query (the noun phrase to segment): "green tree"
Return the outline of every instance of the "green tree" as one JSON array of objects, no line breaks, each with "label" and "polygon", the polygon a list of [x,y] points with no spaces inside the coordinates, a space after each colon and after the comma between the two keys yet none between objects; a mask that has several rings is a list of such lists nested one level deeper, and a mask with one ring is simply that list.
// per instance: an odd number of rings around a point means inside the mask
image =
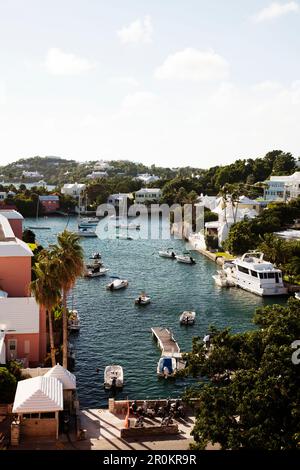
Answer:
[{"label": "green tree", "polygon": [[54,256],[59,262],[57,280],[58,284],[62,290],[63,320],[63,367],[68,368],[68,328],[67,305],[67,298],[68,294],[75,284],[78,277],[82,275],[84,268],[84,264],[83,251],[79,241],[79,237],[75,234],[66,230],[57,236],[58,246],[54,248]]},{"label": "green tree", "polygon": [[15,391],[16,393],[17,382],[16,377],[5,367],[0,367],[0,402],[3,403],[11,403],[14,401]]}]

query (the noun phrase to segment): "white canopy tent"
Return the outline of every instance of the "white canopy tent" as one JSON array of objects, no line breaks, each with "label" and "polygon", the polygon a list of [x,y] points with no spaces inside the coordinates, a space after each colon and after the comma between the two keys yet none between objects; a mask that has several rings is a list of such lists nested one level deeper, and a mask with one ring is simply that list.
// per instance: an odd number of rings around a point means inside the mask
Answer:
[{"label": "white canopy tent", "polygon": [[24,414],[22,413],[30,413],[51,412],[63,410],[63,387],[61,382],[57,379],[53,377],[38,376],[37,377],[24,380],[18,382],[12,413]]}]

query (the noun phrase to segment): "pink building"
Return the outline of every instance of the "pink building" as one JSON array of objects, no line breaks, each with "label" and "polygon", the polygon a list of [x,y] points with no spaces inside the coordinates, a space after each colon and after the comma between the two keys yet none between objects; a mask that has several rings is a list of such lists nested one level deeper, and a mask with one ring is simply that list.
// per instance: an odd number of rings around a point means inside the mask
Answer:
[{"label": "pink building", "polygon": [[41,205],[43,208],[45,213],[52,213],[58,210],[59,210],[60,207],[59,196],[55,195],[51,195],[47,196],[39,196],[39,200]]},{"label": "pink building", "polygon": [[24,218],[23,217],[20,213],[13,209],[2,209],[0,205],[0,215],[4,215],[8,220],[13,231],[15,236],[21,240],[22,240],[23,226],[23,222]]},{"label": "pink building", "polygon": [[43,362],[46,354],[46,317],[44,309],[40,308],[33,297],[29,295],[29,284],[31,280],[31,258],[33,255],[27,244],[15,236],[15,234],[8,220],[4,215],[0,214],[0,364],[4,364],[11,359],[22,359],[25,365],[37,365]]}]

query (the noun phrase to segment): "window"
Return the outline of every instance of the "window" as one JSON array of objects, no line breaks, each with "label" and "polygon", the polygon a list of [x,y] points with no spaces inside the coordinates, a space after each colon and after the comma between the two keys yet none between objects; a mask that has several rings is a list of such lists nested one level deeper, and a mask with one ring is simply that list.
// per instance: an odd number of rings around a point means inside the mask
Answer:
[{"label": "window", "polygon": [[257,277],[258,277],[258,273],[252,270],[251,271],[252,276]]},{"label": "window", "polygon": [[55,412],[49,412],[47,413],[41,413],[40,416],[41,419],[51,419],[55,418]]},{"label": "window", "polygon": [[264,278],[264,274],[263,273],[259,273],[260,279],[263,279]]},{"label": "window", "polygon": [[241,272],[249,275],[249,269],[245,268],[241,266],[238,266],[238,270]]},{"label": "window", "polygon": [[29,354],[30,352],[30,342],[29,340],[25,340],[24,343],[24,354]]},{"label": "window", "polygon": [[268,273],[268,278],[270,279],[274,279],[275,277],[275,273]]}]

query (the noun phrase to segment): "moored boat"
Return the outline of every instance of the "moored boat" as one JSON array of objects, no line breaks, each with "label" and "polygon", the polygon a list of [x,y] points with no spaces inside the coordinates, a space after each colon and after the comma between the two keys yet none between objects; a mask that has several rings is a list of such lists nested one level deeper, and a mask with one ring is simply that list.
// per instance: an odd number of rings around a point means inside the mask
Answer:
[{"label": "moored boat", "polygon": [[176,260],[181,263],[190,264],[195,264],[196,262],[193,257],[189,254],[183,254],[181,255],[176,255]]},{"label": "moored boat", "polygon": [[218,271],[218,273],[212,276],[217,286],[222,287],[234,287],[236,284],[234,278],[227,272],[223,270],[224,271]]},{"label": "moored boat", "polygon": [[90,269],[88,269],[84,275],[84,277],[92,278],[96,277],[105,276],[106,274],[109,270],[108,268],[101,267],[101,265],[97,266],[95,266]]},{"label": "moored boat", "polygon": [[193,311],[184,311],[180,316],[180,324],[183,325],[193,325],[195,322],[196,313]]},{"label": "moored boat", "polygon": [[175,358],[171,356],[162,356],[159,360],[157,367],[157,372],[158,376],[163,377],[166,379],[174,376],[177,370],[177,363]]},{"label": "moored boat", "polygon": [[77,233],[79,237],[97,237],[97,235],[95,231],[87,228],[79,228]]},{"label": "moored boat", "polygon": [[107,389],[118,388],[122,388],[124,383],[124,379],[123,368],[119,365],[110,365],[105,367],[104,376],[104,388]]},{"label": "moored boat", "polygon": [[107,290],[111,290],[111,291],[115,290],[119,290],[128,286],[128,281],[123,279],[115,279],[115,280],[108,284],[106,287]]},{"label": "moored boat", "polygon": [[166,250],[162,250],[158,252],[159,256],[161,257],[173,259],[176,259],[176,254],[172,248],[170,248]]},{"label": "moored boat", "polygon": [[150,303],[151,302],[151,298],[145,294],[143,293],[142,292],[135,300],[135,304],[138,305],[146,305]]},{"label": "moored boat", "polygon": [[78,332],[80,329],[80,320],[79,315],[77,310],[69,310],[68,325],[68,329],[72,332]]}]

